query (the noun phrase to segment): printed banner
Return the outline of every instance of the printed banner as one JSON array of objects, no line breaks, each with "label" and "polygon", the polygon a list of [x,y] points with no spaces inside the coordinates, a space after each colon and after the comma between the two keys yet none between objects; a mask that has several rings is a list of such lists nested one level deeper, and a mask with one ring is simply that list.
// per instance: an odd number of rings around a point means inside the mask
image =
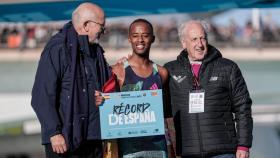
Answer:
[{"label": "printed banner", "polygon": [[164,135],[164,120],[163,111],[162,90],[147,90],[143,91],[132,91],[128,92],[108,93],[104,93],[102,94],[105,99],[104,103],[99,107],[100,113],[101,135],[102,139],[124,138],[129,137],[135,137],[157,135]]}]

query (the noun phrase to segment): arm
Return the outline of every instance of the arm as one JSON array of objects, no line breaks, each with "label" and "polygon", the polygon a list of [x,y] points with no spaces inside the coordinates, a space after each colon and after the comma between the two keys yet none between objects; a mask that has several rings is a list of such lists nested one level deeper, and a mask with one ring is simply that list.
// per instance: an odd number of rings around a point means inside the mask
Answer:
[{"label": "arm", "polygon": [[165,118],[172,119],[172,114],[171,101],[169,87],[169,74],[166,68],[159,66],[158,67],[159,73],[161,77],[163,85],[163,102],[164,106]]},{"label": "arm", "polygon": [[[102,89],[103,89],[102,92],[107,93],[108,93],[120,90],[119,89],[120,85],[122,85],[124,80],[124,73],[125,73],[123,68],[123,64],[122,63],[118,63],[115,65],[111,66],[112,70],[112,74],[113,73],[108,81],[107,81]],[[98,107],[103,103],[104,99],[102,96],[101,92],[97,91],[96,90],[94,95],[95,99],[95,105]],[[116,85],[117,84],[119,85]]]},{"label": "arm", "polygon": [[168,153],[168,157],[171,158],[176,157],[175,148],[175,130],[172,116],[171,111],[172,111],[171,107],[169,89],[169,85],[168,87],[169,81],[169,75],[167,69],[163,67],[159,66],[158,67],[159,73],[161,77],[163,85],[163,100],[164,108],[165,122],[165,126],[166,134],[165,132],[166,137]]},{"label": "arm", "polygon": [[[61,133],[62,128],[62,124],[58,109],[59,109],[59,91],[58,87],[60,80],[62,66],[61,60],[60,51],[62,51],[61,47],[57,45],[53,46],[47,45],[42,54],[39,62],[36,74],[35,80],[32,91],[32,97],[31,104],[41,124],[42,134],[47,137],[47,138],[53,145],[53,141],[55,144],[63,144],[54,150],[55,152],[62,153],[66,148],[65,141]],[[57,143],[57,139],[59,142]]]},{"label": "arm", "polygon": [[249,93],[247,89],[246,83],[242,75],[240,70],[236,64],[232,67],[231,76],[230,74],[231,91],[231,95],[232,107],[234,114],[235,112],[236,127],[237,131],[238,147],[237,152],[236,154],[237,158],[245,158],[249,157],[249,152],[243,149],[248,149],[251,147],[252,143],[252,136],[253,122],[251,114],[251,109],[252,101],[250,97]]},{"label": "arm", "polygon": [[168,81],[169,74],[166,68],[165,68],[161,66],[157,65],[158,67],[158,71],[162,80],[163,87],[165,87]]}]

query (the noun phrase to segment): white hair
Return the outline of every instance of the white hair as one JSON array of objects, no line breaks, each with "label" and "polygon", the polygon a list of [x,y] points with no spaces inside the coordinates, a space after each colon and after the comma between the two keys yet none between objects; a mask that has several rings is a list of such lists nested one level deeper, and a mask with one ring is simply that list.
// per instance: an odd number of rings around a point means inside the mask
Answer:
[{"label": "white hair", "polygon": [[178,35],[181,43],[182,42],[186,39],[184,39],[186,34],[184,33],[186,33],[185,30],[188,30],[189,24],[193,23],[197,23],[201,25],[203,27],[205,34],[206,38],[209,31],[209,25],[206,21],[202,20],[189,20],[191,21],[183,22],[183,23],[179,25],[178,30]]},{"label": "white hair", "polygon": [[74,27],[78,27],[78,25],[83,25],[84,22],[91,19],[96,19],[97,14],[96,11],[91,8],[89,8],[89,6],[93,7],[97,9],[101,9],[100,7],[92,3],[86,2],[81,4],[72,12],[72,22],[74,26]]}]

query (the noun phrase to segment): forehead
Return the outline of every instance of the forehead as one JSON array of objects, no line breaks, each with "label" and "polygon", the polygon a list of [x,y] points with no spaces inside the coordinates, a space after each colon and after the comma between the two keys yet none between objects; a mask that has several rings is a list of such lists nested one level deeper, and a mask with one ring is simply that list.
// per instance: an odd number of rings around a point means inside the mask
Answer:
[{"label": "forehead", "polygon": [[144,22],[137,22],[133,24],[132,23],[130,30],[131,33],[136,32],[142,31],[149,32],[149,33],[152,32],[152,29],[149,24],[148,24]]},{"label": "forehead", "polygon": [[95,19],[101,24],[105,25],[105,19],[104,14],[102,15],[96,16],[96,18]]},{"label": "forehead", "polygon": [[191,24],[187,27],[185,27],[186,36],[190,38],[196,37],[200,37],[205,36],[205,31],[203,27],[199,24]]}]

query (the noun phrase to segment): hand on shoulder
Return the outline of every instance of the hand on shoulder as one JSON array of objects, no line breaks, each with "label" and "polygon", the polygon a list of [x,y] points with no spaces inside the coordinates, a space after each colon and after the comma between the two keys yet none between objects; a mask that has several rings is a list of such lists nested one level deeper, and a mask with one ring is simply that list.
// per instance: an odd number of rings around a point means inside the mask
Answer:
[{"label": "hand on shoulder", "polygon": [[116,75],[120,86],[122,86],[123,82],[124,82],[125,74],[124,66],[123,62],[119,63],[115,63],[117,64],[111,66],[112,68],[112,72]]}]

